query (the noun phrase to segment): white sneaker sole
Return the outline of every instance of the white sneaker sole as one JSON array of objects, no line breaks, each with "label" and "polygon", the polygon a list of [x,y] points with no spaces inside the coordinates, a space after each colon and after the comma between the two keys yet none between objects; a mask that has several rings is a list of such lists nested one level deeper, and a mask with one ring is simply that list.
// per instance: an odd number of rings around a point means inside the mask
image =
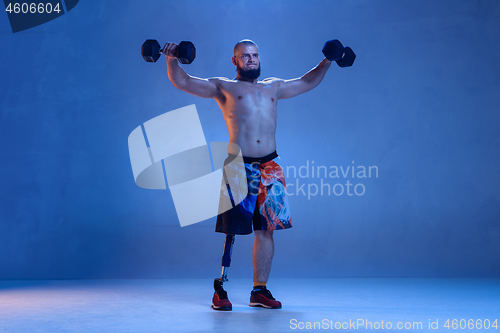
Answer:
[{"label": "white sneaker sole", "polygon": [[220,311],[230,311],[232,310],[232,306],[231,308],[215,307],[213,303],[211,305],[212,309]]},{"label": "white sneaker sole", "polygon": [[269,309],[280,309],[281,307],[282,306],[277,307],[273,307],[260,303],[255,302],[251,302],[250,301],[249,306],[256,307],[261,307]]}]

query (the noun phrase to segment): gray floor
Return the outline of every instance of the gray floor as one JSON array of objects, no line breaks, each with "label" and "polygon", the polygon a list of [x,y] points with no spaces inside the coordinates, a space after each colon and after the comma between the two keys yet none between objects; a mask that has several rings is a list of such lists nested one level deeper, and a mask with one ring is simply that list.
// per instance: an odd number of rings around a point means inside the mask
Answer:
[{"label": "gray floor", "polygon": [[[211,309],[212,281],[204,279],[150,280],[0,280],[0,332],[275,332],[308,331],[316,325],[316,330],[345,331],[377,331],[390,328],[397,330],[397,324],[403,331],[474,332],[500,332],[492,326],[495,319],[500,327],[500,279],[443,279],[384,278],[274,279],[269,286],[275,297],[284,304],[281,310],[271,310],[248,307],[251,279],[232,279],[224,285],[233,304],[233,312],[219,312]],[[447,319],[465,320],[490,319],[490,328],[444,328]],[[429,329],[429,322],[437,322],[438,329]],[[413,322],[423,323],[421,328],[413,327]]]}]

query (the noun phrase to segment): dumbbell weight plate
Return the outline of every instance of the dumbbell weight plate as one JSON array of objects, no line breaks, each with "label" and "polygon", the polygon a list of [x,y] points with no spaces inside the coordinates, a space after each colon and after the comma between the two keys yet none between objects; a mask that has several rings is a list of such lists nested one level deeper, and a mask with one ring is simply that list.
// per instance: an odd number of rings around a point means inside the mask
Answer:
[{"label": "dumbbell weight plate", "polygon": [[177,49],[177,57],[179,61],[183,64],[188,64],[192,63],[196,56],[196,50],[193,43],[189,41],[182,41],[179,45]]},{"label": "dumbbell weight plate", "polygon": [[156,62],[159,58],[161,53],[160,52],[161,48],[160,45],[157,40],[147,39],[141,48],[141,54],[146,62]]},{"label": "dumbbell weight plate", "polygon": [[325,44],[322,50],[323,53],[328,60],[332,61],[336,61],[342,58],[343,52],[344,52],[344,48],[340,41],[338,40],[330,40],[325,43]]},{"label": "dumbbell weight plate", "polygon": [[344,53],[343,57],[339,60],[336,61],[339,67],[351,67],[356,57],[355,53],[353,51],[350,47],[345,47],[344,49]]}]

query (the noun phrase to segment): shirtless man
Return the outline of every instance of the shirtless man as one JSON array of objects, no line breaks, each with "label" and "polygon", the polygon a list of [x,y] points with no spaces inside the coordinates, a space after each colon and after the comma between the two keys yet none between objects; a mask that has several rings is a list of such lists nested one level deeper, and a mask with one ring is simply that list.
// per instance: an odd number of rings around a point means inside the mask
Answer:
[{"label": "shirtless man", "polygon": [[[253,250],[254,288],[251,293],[250,305],[268,308],[281,308],[281,303],[275,300],[270,292],[266,288],[274,252],[273,230],[291,228],[291,218],[289,214],[288,203],[284,190],[271,195],[270,186],[284,189],[285,183],[281,167],[273,159],[277,158],[275,134],[277,123],[277,103],[279,99],[290,98],[311,90],[321,82],[332,62],[325,58],[315,67],[300,78],[285,80],[271,77],[258,82],[260,74],[260,60],[257,46],[253,41],[246,39],[235,44],[232,62],[236,67],[237,73],[236,79],[220,78],[204,79],[188,75],[179,65],[175,55],[177,45],[173,43],[166,43],[162,51],[166,57],[168,76],[174,87],[199,97],[215,99],[221,109],[229,132],[230,142],[240,147],[243,156],[248,177],[259,176],[260,190],[254,194],[249,187],[249,203],[238,205],[239,211],[232,210],[218,216],[216,231],[228,234],[248,234],[252,232],[252,223],[255,233]],[[232,306],[222,287],[214,293],[212,307],[217,310],[231,310]],[[229,145],[228,154],[239,154]],[[270,207],[281,211],[268,213]]]}]

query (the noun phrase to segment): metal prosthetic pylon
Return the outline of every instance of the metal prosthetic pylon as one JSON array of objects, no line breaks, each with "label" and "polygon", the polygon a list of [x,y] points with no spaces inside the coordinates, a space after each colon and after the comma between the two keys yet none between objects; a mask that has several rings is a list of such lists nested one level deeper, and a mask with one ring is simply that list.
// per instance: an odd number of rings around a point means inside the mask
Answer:
[{"label": "metal prosthetic pylon", "polygon": [[234,242],[235,236],[234,234],[226,234],[222,259],[222,268],[221,277],[214,280],[214,290],[216,291],[222,288],[224,282],[228,281],[227,274],[227,270],[230,265],[231,259],[232,250]]}]

